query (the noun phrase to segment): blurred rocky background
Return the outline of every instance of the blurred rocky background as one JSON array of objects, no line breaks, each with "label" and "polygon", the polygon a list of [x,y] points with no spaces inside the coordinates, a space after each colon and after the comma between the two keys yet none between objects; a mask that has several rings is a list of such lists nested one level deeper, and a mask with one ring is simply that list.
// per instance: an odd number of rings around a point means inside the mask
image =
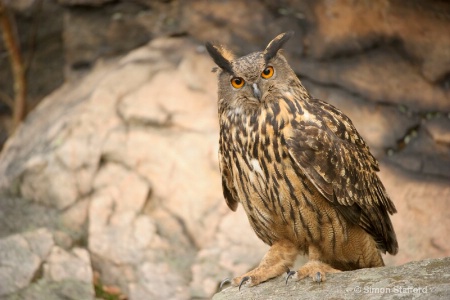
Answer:
[{"label": "blurred rocky background", "polygon": [[0,299],[210,299],[222,279],[240,274],[257,265],[267,248],[252,232],[242,208],[235,213],[228,210],[222,196],[217,158],[218,138],[215,74],[210,72],[213,65],[203,46],[206,40],[219,41],[240,55],[263,49],[275,35],[293,29],[296,36],[286,45],[285,54],[304,84],[314,96],[328,101],[341,109],[350,117],[381,163],[380,175],[399,212],[392,217],[400,245],[399,255],[384,257],[387,265],[396,266],[412,261],[450,256],[448,233],[450,224],[450,2],[442,0],[382,0],[378,1],[326,0],[245,1],[233,0],[1,0],[15,25],[13,32],[19,40],[27,84],[26,119],[11,135],[14,92],[9,53],[3,39],[0,43],[0,138],[3,147],[0,157]]}]

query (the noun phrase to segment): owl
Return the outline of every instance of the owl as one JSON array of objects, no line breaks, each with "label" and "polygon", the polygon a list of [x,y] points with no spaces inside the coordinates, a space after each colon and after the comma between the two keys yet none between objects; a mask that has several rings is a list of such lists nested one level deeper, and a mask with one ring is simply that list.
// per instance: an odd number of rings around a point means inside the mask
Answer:
[{"label": "owl", "polygon": [[[348,117],[331,104],[312,97],[304,87],[279,49],[294,33],[288,32],[276,36],[264,50],[238,58],[222,46],[206,43],[206,49],[216,64],[215,70],[218,74],[218,114],[220,126],[219,161],[224,198],[229,208],[234,211],[241,204],[256,235],[270,247],[258,266],[247,273],[227,281],[236,286],[253,286],[287,272],[287,278],[302,279],[310,276],[314,281],[326,281],[326,274],[362,268],[379,267],[384,265],[380,252],[395,255],[398,251],[398,243],[389,215],[395,213],[396,209],[378,176],[379,164]],[[296,271],[290,271],[299,253],[308,256],[308,262]]]}]

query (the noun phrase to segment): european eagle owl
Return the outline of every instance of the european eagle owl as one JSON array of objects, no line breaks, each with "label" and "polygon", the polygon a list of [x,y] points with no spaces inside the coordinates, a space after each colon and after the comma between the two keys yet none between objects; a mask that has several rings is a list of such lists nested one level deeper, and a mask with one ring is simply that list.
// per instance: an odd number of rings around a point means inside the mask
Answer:
[{"label": "european eagle owl", "polygon": [[[279,35],[269,43],[264,51],[252,53],[236,59],[231,52],[220,46],[206,43],[207,50],[218,67],[218,111],[220,126],[219,159],[224,197],[229,208],[234,211],[240,202],[256,235],[271,247],[256,269],[230,280],[234,286],[248,285],[252,286],[287,272],[289,277],[300,279],[310,276],[316,281],[324,281],[327,273],[385,265],[379,252],[388,252],[394,255],[398,252],[398,243],[389,215],[397,212],[377,174],[379,168],[378,163],[348,117],[335,107],[321,100],[313,98],[304,87],[279,50],[294,33],[290,32]],[[297,271],[290,271],[298,254],[306,254],[310,260]]]}]

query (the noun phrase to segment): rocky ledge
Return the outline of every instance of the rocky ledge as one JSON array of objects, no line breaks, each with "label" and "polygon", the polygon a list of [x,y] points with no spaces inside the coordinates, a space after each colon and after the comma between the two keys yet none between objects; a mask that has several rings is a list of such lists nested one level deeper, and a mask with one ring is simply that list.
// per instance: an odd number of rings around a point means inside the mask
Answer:
[{"label": "rocky ledge", "polygon": [[285,275],[253,287],[242,287],[240,291],[235,287],[229,287],[214,296],[212,300],[247,299],[365,299],[411,299],[421,297],[429,299],[448,299],[450,295],[450,257],[440,259],[430,259],[408,263],[400,266],[366,269],[329,275],[325,283],[319,284],[307,279],[300,281],[291,281],[285,286]]}]

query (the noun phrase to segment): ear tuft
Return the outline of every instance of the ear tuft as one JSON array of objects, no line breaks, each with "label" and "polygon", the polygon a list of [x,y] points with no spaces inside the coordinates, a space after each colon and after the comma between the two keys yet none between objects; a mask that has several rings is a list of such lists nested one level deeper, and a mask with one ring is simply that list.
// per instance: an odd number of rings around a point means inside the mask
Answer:
[{"label": "ear tuft", "polygon": [[292,37],[294,33],[293,31],[291,31],[284,33],[280,34],[271,41],[266,48],[264,52],[264,58],[266,62],[267,62],[274,57],[285,43]]},{"label": "ear tuft", "polygon": [[222,47],[211,44],[213,43],[207,42],[205,46],[209,54],[217,65],[219,67],[225,71],[231,74],[235,73],[233,72],[231,62],[234,58],[233,54],[228,50]]}]

